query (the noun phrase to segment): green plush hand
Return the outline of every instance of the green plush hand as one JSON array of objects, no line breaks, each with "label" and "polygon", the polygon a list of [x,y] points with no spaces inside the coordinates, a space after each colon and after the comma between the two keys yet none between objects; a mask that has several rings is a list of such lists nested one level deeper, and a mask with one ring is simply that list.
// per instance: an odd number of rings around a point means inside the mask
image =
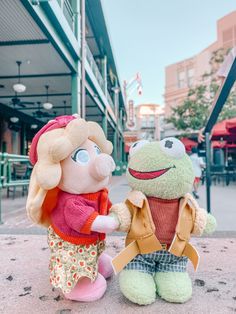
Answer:
[{"label": "green plush hand", "polygon": [[214,216],[208,213],[207,216],[207,221],[206,226],[204,230],[204,234],[211,234],[216,230],[217,224],[216,220]]}]

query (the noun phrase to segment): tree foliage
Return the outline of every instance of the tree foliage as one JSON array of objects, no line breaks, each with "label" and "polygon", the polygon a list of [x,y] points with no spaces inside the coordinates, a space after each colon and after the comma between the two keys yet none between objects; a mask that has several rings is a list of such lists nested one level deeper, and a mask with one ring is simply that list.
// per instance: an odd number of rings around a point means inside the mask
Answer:
[{"label": "tree foliage", "polygon": [[[229,52],[222,49],[220,49],[212,53],[212,56],[209,62],[209,66],[210,70],[208,73],[204,73],[202,76],[199,84],[189,89],[187,96],[181,104],[172,109],[172,113],[171,117],[167,119],[167,122],[171,122],[178,130],[191,131],[196,131],[202,128],[205,124],[210,112],[216,94],[221,82],[220,81],[216,74],[220,66],[223,61],[225,56]],[[219,117],[218,121],[222,121],[222,120],[236,116],[236,93],[235,88],[233,88],[227,100]]]}]

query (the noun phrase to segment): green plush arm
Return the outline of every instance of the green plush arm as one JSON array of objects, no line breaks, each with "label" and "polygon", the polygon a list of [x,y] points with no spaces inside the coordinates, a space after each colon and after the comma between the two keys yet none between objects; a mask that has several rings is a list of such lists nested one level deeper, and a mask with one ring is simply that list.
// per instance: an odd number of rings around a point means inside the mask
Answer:
[{"label": "green plush arm", "polygon": [[216,220],[214,216],[208,213],[207,216],[207,220],[206,225],[204,229],[204,234],[211,234],[216,230],[217,224]]},{"label": "green plush arm", "polygon": [[194,228],[192,232],[192,234],[200,236],[204,234],[210,234],[214,232],[216,228],[217,225],[215,217],[207,212],[206,210],[199,207],[196,210],[196,215],[194,223]]}]

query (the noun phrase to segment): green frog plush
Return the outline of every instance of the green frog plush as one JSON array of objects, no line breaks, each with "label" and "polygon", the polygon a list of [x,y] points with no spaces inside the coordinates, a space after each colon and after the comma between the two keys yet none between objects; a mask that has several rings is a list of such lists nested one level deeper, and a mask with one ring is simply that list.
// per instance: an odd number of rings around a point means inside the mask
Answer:
[{"label": "green frog plush", "polygon": [[163,299],[169,302],[183,303],[190,299],[192,294],[192,282],[186,270],[188,258],[197,269],[199,258],[197,251],[190,243],[190,235],[199,235],[213,232],[216,227],[215,218],[200,207],[190,193],[195,178],[191,161],[182,142],[175,138],[167,138],[157,142],[140,141],[134,144],[131,149],[127,172],[128,183],[132,190],[124,203],[115,204],[111,209],[112,214],[117,217],[120,223],[120,230],[127,232],[126,243],[126,248],[118,254],[112,262],[117,274],[120,270],[119,282],[121,291],[126,298],[135,303],[145,305],[154,302],[157,294]]}]

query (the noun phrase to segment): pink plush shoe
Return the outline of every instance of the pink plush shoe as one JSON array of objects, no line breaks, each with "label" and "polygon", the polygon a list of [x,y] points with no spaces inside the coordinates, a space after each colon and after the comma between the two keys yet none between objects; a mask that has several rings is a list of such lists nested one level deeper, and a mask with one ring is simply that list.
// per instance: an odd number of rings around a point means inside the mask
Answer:
[{"label": "pink plush shoe", "polygon": [[103,277],[107,279],[107,278],[111,277],[114,271],[113,270],[111,260],[112,262],[112,257],[105,253],[102,253],[98,260],[98,272],[103,275]]},{"label": "pink plush shoe", "polygon": [[78,281],[78,282],[74,288],[70,293],[64,294],[65,298],[76,301],[84,302],[88,302],[95,301],[101,298],[104,294],[106,290],[107,286],[106,280],[105,279],[102,275],[98,273],[98,277],[97,277],[96,281],[92,282],[91,281],[90,279],[85,277]]}]

